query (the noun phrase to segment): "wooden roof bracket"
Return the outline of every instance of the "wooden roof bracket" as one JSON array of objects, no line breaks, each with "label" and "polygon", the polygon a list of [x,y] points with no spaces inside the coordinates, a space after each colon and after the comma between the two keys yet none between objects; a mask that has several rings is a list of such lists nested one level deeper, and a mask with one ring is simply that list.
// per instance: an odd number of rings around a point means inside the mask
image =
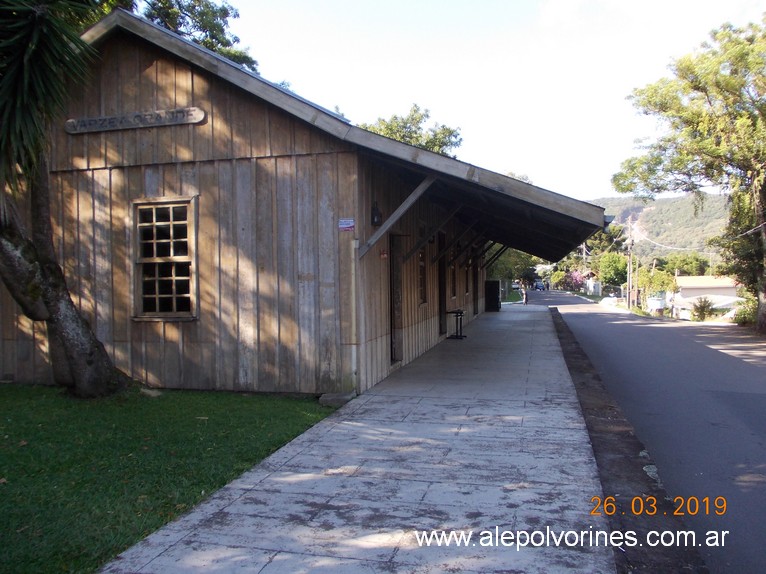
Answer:
[{"label": "wooden roof bracket", "polygon": [[377,230],[359,250],[359,258],[361,259],[371,248],[375,243],[387,233],[392,226],[396,224],[407,211],[425,192],[436,180],[435,176],[429,175],[415,189]]},{"label": "wooden roof bracket", "polygon": [[475,255],[473,252],[476,246],[479,242],[483,240],[483,234],[478,234],[463,247],[448,263],[448,265],[457,259],[464,255],[465,255],[459,265],[460,269],[466,266],[469,260],[471,260]]},{"label": "wooden roof bracket", "polygon": [[477,260],[481,260],[484,256],[493,246],[497,245],[497,243],[493,241],[490,241],[484,245],[481,249],[475,256]]},{"label": "wooden roof bracket", "polygon": [[420,238],[413,248],[404,255],[402,259],[403,263],[407,261],[430,240],[430,238],[440,231],[457,213],[462,208],[463,204],[458,204],[455,208],[436,225],[427,231],[424,237]]},{"label": "wooden roof bracket", "polygon": [[[448,266],[454,263],[458,259],[467,251],[472,248],[477,238],[475,236],[473,239],[468,241],[465,245],[460,246],[455,254],[454,254],[448,259],[447,264]],[[461,268],[464,265],[460,265]],[[478,223],[478,220],[475,222]]]},{"label": "wooden roof bracket", "polygon": [[437,255],[433,257],[431,262],[434,263],[440,259],[456,244],[465,237],[465,235],[469,233],[472,228],[478,224],[479,220],[477,219],[472,222],[461,234],[453,238]]},{"label": "wooden roof bracket", "polygon": [[504,253],[510,248],[508,246],[504,245],[488,260],[484,262],[480,269],[484,269],[493,263]]}]

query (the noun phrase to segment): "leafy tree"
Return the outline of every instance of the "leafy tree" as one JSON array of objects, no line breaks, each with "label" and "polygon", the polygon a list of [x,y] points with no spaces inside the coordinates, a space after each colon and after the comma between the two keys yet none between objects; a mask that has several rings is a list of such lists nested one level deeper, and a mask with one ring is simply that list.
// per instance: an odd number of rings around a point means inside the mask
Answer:
[{"label": "leafy tree", "polygon": [[599,230],[590,237],[586,242],[586,247],[592,257],[598,256],[607,252],[620,252],[624,250],[625,241],[624,232],[624,227],[619,225],[611,225],[604,230]]},{"label": "leafy tree", "polygon": [[718,267],[716,271],[721,274],[730,274],[737,277],[743,286],[752,294],[759,293],[759,282],[762,281],[764,253],[764,245],[759,235],[756,222],[755,211],[751,206],[752,199],[749,195],[739,194],[732,197],[730,221],[723,235],[710,241],[712,245],[721,247],[723,261]]},{"label": "leafy tree", "polygon": [[713,314],[713,302],[706,297],[702,297],[693,303],[692,314],[694,320],[704,322],[707,318]]},{"label": "leafy tree", "polygon": [[[625,249],[625,239],[622,225],[613,225],[604,230],[599,230],[586,241],[585,245],[574,251],[558,265],[571,270],[576,269],[582,272],[589,269],[596,272],[604,285],[621,285],[627,279],[621,279],[623,275],[627,278],[627,263],[624,256],[619,254]],[[583,251],[587,255],[583,257]]]},{"label": "leafy tree", "polygon": [[556,268],[555,264],[547,263],[538,263],[535,267],[535,272],[538,279],[545,281],[549,281],[552,274]]},{"label": "leafy tree", "polygon": [[[683,192],[692,194],[702,202],[704,188],[714,186],[728,190],[734,203],[741,208],[747,205],[753,210],[748,218],[753,227],[742,232],[756,234],[760,244],[759,260],[750,263],[755,266],[757,277],[755,288],[759,301],[757,330],[766,334],[766,144],[766,28],[752,23],[742,29],[727,24],[711,33],[710,39],[696,53],[679,58],[672,66],[674,76],[634,91],[633,100],[638,109],[665,122],[667,132],[645,148],[644,155],[626,160],[613,178],[613,185],[619,191],[649,198],[664,192]],[[731,209],[728,236],[734,238],[733,228],[741,229],[744,214],[741,209]],[[754,255],[751,249],[741,253],[733,251],[729,256],[738,259]],[[736,249],[741,245],[732,241],[722,244],[726,249]]]},{"label": "leafy tree", "polygon": [[567,273],[567,281],[570,285],[572,290],[581,290],[585,283],[585,278],[581,272],[574,270]]},{"label": "leafy tree", "polygon": [[426,128],[425,124],[430,118],[429,109],[422,110],[417,104],[413,104],[407,116],[394,115],[388,120],[380,118],[373,124],[358,124],[360,128],[424,149],[444,155],[449,155],[450,151],[460,146],[462,142],[458,128],[452,128],[445,125],[436,123],[431,128]]},{"label": "leafy tree", "polygon": [[566,279],[566,272],[561,270],[557,270],[552,273],[550,281],[553,286],[559,287],[563,287]]},{"label": "leafy tree", "polygon": [[147,0],[143,14],[146,18],[199,44],[257,73],[257,61],[248,55],[247,51],[235,47],[239,42],[239,38],[228,31],[228,18],[239,18],[239,12],[225,1],[220,6],[209,0]]},{"label": "leafy tree", "polygon": [[134,12],[138,9],[136,0],[102,0],[93,2],[95,5],[92,9],[86,12],[78,14],[77,18],[71,24],[81,30],[87,29],[99,21],[114,10],[120,8],[130,12]]},{"label": "leafy tree", "polygon": [[582,254],[582,249],[581,246],[571,252],[565,257],[557,262],[555,266],[557,270],[561,270],[567,272],[574,270],[582,270],[586,267]]},{"label": "leafy tree", "polygon": [[[89,16],[96,6],[92,0],[55,0],[37,4],[3,0],[0,4],[0,275],[12,296],[30,319],[46,322],[51,357],[57,382],[69,386],[76,395],[87,397],[104,395],[116,391],[127,383],[127,377],[115,368],[109,356],[73,303],[53,246],[46,152],[49,123],[62,109],[70,82],[84,80],[90,48],[80,40],[74,24]],[[22,195],[28,198],[32,213],[30,229],[26,229],[14,205],[14,198]]]},{"label": "leafy tree", "polygon": [[672,253],[663,258],[662,264],[662,268],[674,275],[677,269],[681,275],[705,275],[709,268],[709,260],[697,252],[690,252],[688,253]]},{"label": "leafy tree", "polygon": [[576,270],[564,272],[563,278],[560,274],[563,271],[557,271],[553,273],[551,279],[554,284],[565,290],[574,291],[579,291],[585,283],[585,278],[580,271]]},{"label": "leafy tree", "polygon": [[534,268],[530,267],[523,270],[519,276],[519,280],[526,286],[532,286],[537,278],[537,275]]},{"label": "leafy tree", "polygon": [[[536,270],[537,266],[542,264],[543,260],[528,253],[515,249],[507,249],[488,269],[488,277],[520,281],[526,284],[533,284],[536,277]],[[505,175],[526,183],[533,183],[527,175],[518,175],[512,172],[509,172]],[[488,253],[487,257],[491,257],[501,247],[495,247]]]},{"label": "leafy tree", "polygon": [[603,284],[608,285],[618,286],[627,282],[627,258],[620,253],[608,252],[601,255],[599,259],[598,271],[599,277]]},{"label": "leafy tree", "polygon": [[[225,1],[220,6],[209,0],[149,0],[143,3],[144,7],[140,12],[138,0],[102,0],[92,2],[93,8],[86,13],[78,14],[77,21],[72,23],[82,30],[90,27],[117,8],[121,8],[130,12],[139,13],[147,19],[241,65],[252,72],[257,73],[257,61],[250,56],[247,51],[236,47],[240,39],[228,31],[228,18],[239,18],[239,12]],[[283,81],[284,87],[289,88],[289,84]]]},{"label": "leafy tree", "polygon": [[737,324],[742,325],[749,325],[755,322],[757,310],[757,300],[749,293],[744,293],[744,300],[736,309],[734,319]]},{"label": "leafy tree", "polygon": [[676,292],[676,286],[675,277],[671,274],[662,270],[655,270],[645,267],[641,267],[638,271],[636,281],[636,285],[641,291],[642,306],[645,308],[647,303],[647,298],[661,292]]},{"label": "leafy tree", "polygon": [[[521,280],[526,271],[532,269],[540,259],[527,253],[514,249],[508,249],[489,267],[487,276],[498,279]],[[500,247],[495,247],[486,254],[489,259]]]}]

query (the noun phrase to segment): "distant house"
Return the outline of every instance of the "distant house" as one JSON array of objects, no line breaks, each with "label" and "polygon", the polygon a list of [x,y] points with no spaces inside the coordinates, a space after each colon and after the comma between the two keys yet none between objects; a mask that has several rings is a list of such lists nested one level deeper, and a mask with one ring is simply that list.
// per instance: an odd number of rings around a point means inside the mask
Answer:
[{"label": "distant house", "polygon": [[725,309],[733,308],[742,299],[737,296],[737,282],[732,278],[720,276],[677,276],[675,279],[678,290],[673,296],[672,306],[675,314],[683,318],[690,318],[693,307],[701,299],[706,298],[712,303],[714,308]]},{"label": "distant house", "polygon": [[737,283],[733,278],[720,276],[676,276],[676,282],[679,296],[684,299],[690,299],[703,296],[712,297],[716,296],[727,297],[736,297],[737,293]]},{"label": "distant house", "polygon": [[[87,87],[73,87],[65,117],[54,127],[50,165],[54,242],[76,303],[119,367],[134,378],[158,387],[317,393],[363,391],[449,336],[451,311],[463,310],[466,324],[485,309],[485,280],[491,246],[514,247],[549,260],[558,260],[604,225],[603,209],[446,157],[415,148],[357,128],[343,118],[249,72],[222,57],[127,12],[115,11],[82,36],[99,51]],[[25,319],[5,289],[0,286],[0,380],[45,382],[52,379],[44,324]]]}]

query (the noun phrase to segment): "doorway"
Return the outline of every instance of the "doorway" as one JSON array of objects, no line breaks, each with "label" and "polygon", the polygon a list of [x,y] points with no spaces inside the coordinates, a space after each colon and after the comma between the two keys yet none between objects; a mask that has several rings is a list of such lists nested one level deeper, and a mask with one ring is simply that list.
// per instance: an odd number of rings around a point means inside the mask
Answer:
[{"label": "doorway", "polygon": [[402,238],[395,235],[389,235],[390,295],[390,345],[391,363],[395,363],[403,360],[403,316],[402,269],[403,265],[402,258]]},{"label": "doorway", "polygon": [[473,314],[478,316],[479,310],[479,267],[473,256],[472,256],[470,260],[472,265],[472,292]]},{"label": "doorway", "polygon": [[438,261],[438,304],[439,326],[439,335],[447,334],[447,268],[445,258],[443,254],[446,244],[446,236],[442,231],[438,235],[438,253],[442,254]]}]

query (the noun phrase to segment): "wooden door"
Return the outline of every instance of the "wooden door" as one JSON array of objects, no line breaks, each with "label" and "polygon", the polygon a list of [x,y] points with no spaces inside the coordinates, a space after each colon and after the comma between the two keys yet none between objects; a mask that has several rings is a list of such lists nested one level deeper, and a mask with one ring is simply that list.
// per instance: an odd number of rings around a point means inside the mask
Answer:
[{"label": "wooden door", "polygon": [[401,238],[395,235],[390,235],[389,244],[390,286],[390,325],[391,347],[391,362],[394,363],[402,360],[403,356],[403,316],[402,269],[402,243]]}]

